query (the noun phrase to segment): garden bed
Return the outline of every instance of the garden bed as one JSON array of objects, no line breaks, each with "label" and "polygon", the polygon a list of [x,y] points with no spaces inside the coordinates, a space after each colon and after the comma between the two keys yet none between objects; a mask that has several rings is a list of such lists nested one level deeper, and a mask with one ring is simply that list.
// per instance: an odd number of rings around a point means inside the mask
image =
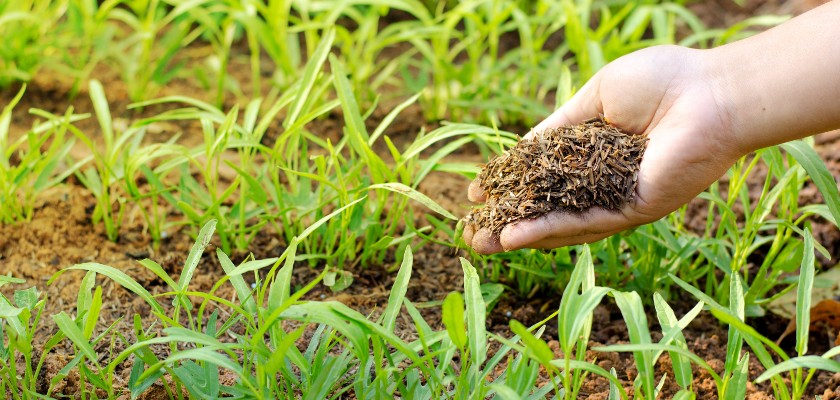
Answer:
[{"label": "garden bed", "polygon": [[[166,284],[137,262],[145,258],[156,260],[176,281],[193,241],[187,228],[171,232],[158,249],[154,249],[140,215],[130,209],[117,243],[108,240],[102,226],[90,223],[95,199],[72,178],[67,184],[54,188],[39,196],[31,222],[0,226],[0,274],[26,279],[26,284],[5,287],[3,292],[10,296],[13,289],[36,286],[47,300],[46,314],[73,313],[84,273],[78,272],[65,273],[52,283],[47,283],[55,273],[74,264],[93,262],[114,266],[135,279],[153,295],[167,292]],[[422,312],[429,322],[441,323],[439,303],[451,292],[463,290],[463,274],[457,256],[470,256],[466,251],[427,243],[414,254],[414,272],[406,297],[419,304],[430,304]],[[319,284],[305,296],[310,300],[339,301],[366,315],[376,315],[387,306],[389,291],[396,275],[392,272],[394,260],[391,254],[383,264],[348,268],[354,279],[352,285],[339,293]],[[510,336],[509,320],[514,319],[526,325],[536,324],[557,309],[560,293],[543,290],[526,298],[504,295],[488,316],[488,331]],[[116,330],[127,337],[133,337],[130,315],[142,315],[145,326],[154,326],[148,303],[109,279],[100,279],[105,300],[98,331],[117,321]],[[727,329],[704,311],[684,332],[689,349],[717,369],[722,369],[727,347]],[[448,209],[463,216],[470,210],[465,191],[470,180],[451,174],[438,173],[430,176],[419,188]],[[626,325],[614,302],[607,301],[595,310],[590,347],[629,342]],[[65,106],[66,88],[48,80],[30,87],[24,104],[15,115],[13,128],[23,130],[34,121],[22,111],[32,106],[58,112]],[[190,287],[196,291],[210,291],[226,274],[212,255],[219,241],[214,238],[199,265]],[[630,354],[589,352],[587,357],[606,369],[615,368],[627,391],[631,393],[636,369]],[[249,250],[258,259],[281,256],[287,244],[267,230],[254,237]],[[840,134],[828,133],[817,137],[818,148],[836,178],[840,180]],[[823,399],[839,398],[840,374],[818,372],[808,391],[809,395],[824,395]],[[69,343],[52,351],[42,372],[44,387],[75,354]],[[780,337],[788,322],[782,318],[769,314],[748,322],[768,338]],[[835,226],[818,220],[813,226],[817,239],[835,255],[840,248],[840,237]],[[580,398],[605,399],[609,392],[609,382],[602,378],[591,378],[581,388]],[[695,389],[699,398],[717,398],[714,382],[701,368],[695,367]],[[397,138],[427,124],[418,112],[413,112],[394,129]],[[304,264],[295,269],[293,285],[302,286],[317,278],[320,271]],[[71,374],[53,393],[74,397],[79,394],[78,377]],[[811,350],[818,355],[829,348],[830,338],[825,331],[812,334]],[[107,83],[115,111],[130,103],[119,95],[119,81]],[[770,399],[769,384],[748,386],[748,399]],[[404,338],[416,337],[416,331],[406,318],[397,322],[397,335]],[[125,362],[122,369],[117,369],[118,386],[126,387],[132,364]],[[697,206],[688,207],[687,222],[702,218],[703,204],[697,200]],[[167,398],[160,384],[155,384],[141,399]],[[186,142],[202,140],[193,126],[172,126],[184,130]],[[800,195],[803,203],[821,201],[819,193],[811,187]],[[456,156],[462,160],[479,162],[482,155],[468,148]],[[680,389],[672,379],[667,379],[661,396],[667,399]],[[750,362],[750,379],[756,378],[765,370],[755,357]],[[669,358],[663,354],[656,374],[657,378],[670,372]],[[325,137],[330,137],[337,122],[330,118],[320,122]],[[56,328],[36,334],[34,345],[40,349]],[[214,293],[222,298],[230,298],[235,294],[231,285],[223,285]],[[675,298],[672,305],[680,316],[693,305]],[[78,111],[92,110],[83,95],[73,102]],[[139,118],[141,114],[127,112],[119,117],[130,121]],[[793,354],[793,339],[788,337],[781,345]],[[556,336],[556,324],[548,323],[547,337]],[[236,264],[248,253],[238,252],[230,256]],[[557,356],[561,354],[556,341],[548,341]],[[754,175],[754,187],[764,180],[760,172]],[[127,344],[117,340],[115,351],[123,350]],[[6,102],[14,92],[4,91],[1,98]],[[702,231],[702,222],[695,228]]]},{"label": "garden bed", "polygon": [[[373,243],[355,231],[348,241],[354,248],[376,247],[381,249],[363,262],[364,251],[348,252],[356,257],[324,257],[326,264],[316,250],[314,255],[299,252],[290,277],[291,293],[305,291],[302,299],[321,304],[335,301],[347,306],[372,322],[388,313],[394,288],[406,283],[400,280],[401,265],[405,268],[403,253],[408,244],[413,252],[411,274],[404,296],[436,333],[447,333],[455,341],[458,332],[452,332],[452,292],[470,292],[468,268],[463,266],[460,256],[477,267],[481,283],[499,282],[486,288],[491,294],[482,293],[482,301],[487,301],[486,333],[508,339],[516,333],[514,319],[527,327],[544,325],[541,337],[556,360],[564,359],[556,317],[543,324],[561,306],[561,293],[572,275],[575,262],[585,258],[588,250],[557,250],[553,254],[538,251],[516,253],[518,255],[485,258],[459,246],[454,221],[440,222],[437,218],[450,213],[461,219],[472,211],[466,194],[470,180],[465,176],[478,172],[475,166],[488,161],[489,155],[513,143],[498,130],[471,124],[472,134],[462,145],[450,150],[446,140],[435,141],[413,153],[413,146],[430,132],[449,127],[441,120],[440,109],[429,111],[440,104],[436,96],[452,101],[452,109],[442,108],[457,123],[460,115],[465,119],[487,117],[474,109],[499,107],[500,122],[483,120],[485,125],[498,125],[502,131],[522,133],[528,130],[522,121],[534,116],[529,104],[505,108],[511,104],[482,103],[480,96],[493,96],[486,93],[464,93],[462,98],[448,99],[449,92],[436,92],[421,105],[419,102],[402,103],[406,96],[361,99],[360,106],[353,97],[352,88],[364,87],[364,83],[345,81],[341,61],[327,60],[333,36],[322,52],[320,43],[306,51],[315,58],[323,56],[310,78],[316,103],[338,99],[331,108],[318,114],[316,107],[305,102],[287,107],[273,116],[258,144],[267,148],[280,147],[290,139],[283,135],[296,127],[284,125],[298,104],[304,116],[308,111],[319,115],[306,122],[306,134],[299,134],[310,143],[290,150],[302,156],[296,163],[310,161],[314,164],[295,172],[289,165],[279,165],[277,187],[291,187],[292,179],[316,179],[320,175],[327,182],[322,185],[311,183],[320,193],[323,186],[339,187],[330,181],[329,162],[342,163],[360,177],[348,181],[361,187],[367,186],[375,173],[393,172],[396,179],[419,170],[425,171],[423,164],[441,151],[448,163],[435,170],[432,167],[412,191],[410,186],[388,186],[387,182],[364,189],[367,194],[346,190],[341,194],[347,198],[326,200],[324,209],[302,211],[312,198],[294,199],[289,209],[274,210],[277,214],[305,215],[305,221],[292,221],[294,228],[274,224],[276,219],[253,231],[245,246],[237,249],[236,225],[219,229],[229,236],[223,238],[218,231],[198,260],[194,271],[183,275],[200,226],[188,215],[189,207],[162,206],[160,221],[180,221],[184,223],[166,226],[154,237],[148,214],[154,184],[145,175],[138,174],[139,190],[150,197],[127,200],[116,240],[108,240],[115,233],[102,224],[93,222],[96,213],[101,213],[101,200],[93,196],[81,173],[66,177],[65,181],[36,194],[30,220],[0,225],[0,274],[26,280],[0,287],[0,294],[16,301],[15,290],[36,287],[43,302],[41,321],[35,325],[31,364],[36,364],[44,349],[49,346],[34,391],[56,397],[82,398],[92,393],[100,397],[108,396],[95,382],[83,381],[97,375],[89,371],[82,374],[82,367],[95,369],[114,360],[115,357],[141,339],[136,336],[140,326],[146,339],[176,334],[161,325],[169,323],[161,315],[198,310],[202,319],[215,311],[220,320],[242,313],[237,307],[247,307],[232,276],[244,278],[243,284],[265,289],[270,286],[262,280],[273,278],[268,266],[256,269],[258,273],[232,274],[221,264],[217,250],[225,249],[234,266],[244,261],[286,257],[295,246],[314,246],[324,253],[335,250],[327,244],[296,241],[306,227],[330,212],[341,217],[341,208],[369,198],[377,199],[374,205],[362,211],[375,214],[376,221],[365,221],[368,227],[360,228],[351,221],[341,226],[385,236]],[[14,141],[41,120],[29,112],[32,108],[62,116],[71,105],[75,114],[89,113],[91,117],[73,123],[80,131],[92,136],[97,147],[106,144],[91,100],[95,86],[81,88],[80,93],[72,95],[73,80],[55,72],[39,73],[31,81],[12,115],[10,133]],[[633,352],[596,351],[595,348],[632,343],[626,316],[618,301],[608,294],[593,311],[591,333],[583,360],[606,371],[616,369],[615,381],[632,397],[639,373]],[[678,318],[690,312],[698,301],[670,280],[667,270],[646,281],[634,258],[615,256],[611,266],[597,264],[598,282],[608,282],[615,293],[640,291],[647,306],[655,293],[665,299]],[[114,67],[98,64],[89,73],[102,84],[114,125],[119,131],[183,106],[182,101],[130,108],[132,85],[127,85]],[[732,330],[706,309],[682,330],[687,350],[705,361],[716,374],[723,374]],[[177,143],[185,148],[199,148],[208,143],[208,127],[223,127],[226,114],[199,114],[210,122],[203,125],[199,118],[162,118],[148,122],[142,144],[148,147],[178,135]],[[811,2],[748,2],[741,8],[725,2],[694,3],[689,6],[709,28],[724,28],[753,14],[780,11],[798,13],[816,5]],[[218,108],[224,112],[240,107],[235,122],[246,119],[249,92],[271,96],[274,87],[264,78],[259,92],[250,86],[254,76],[250,68],[248,43],[240,40],[230,50],[227,68],[232,81],[243,85],[230,90],[238,96],[231,96],[230,92]],[[185,190],[191,183],[208,184],[208,176],[197,172],[205,163],[220,166],[209,176],[220,184],[219,193],[231,185],[241,185],[244,174],[235,169],[242,156],[242,144],[224,149],[217,158],[198,156],[173,181],[181,179],[181,187],[171,183],[167,190]],[[680,239],[690,241],[725,223],[732,223],[733,229],[742,229],[745,210],[740,199],[733,202],[734,221],[725,221],[720,211],[710,217],[707,200],[693,200],[672,223]],[[212,86],[183,72],[158,89],[154,97],[189,95],[192,99],[212,103],[215,100]],[[153,304],[100,271],[95,282],[86,281],[82,270],[65,271],[69,266],[92,263],[113,267],[138,283],[146,291],[161,302]],[[747,324],[772,342],[782,337],[790,320],[752,307],[745,319]],[[140,351],[114,366],[114,381],[107,383],[126,400],[145,364],[138,362]],[[765,370],[759,356],[744,343],[743,348],[749,355],[746,395],[749,400],[773,399],[772,381],[753,383]],[[72,317],[80,329],[94,335],[105,334],[105,339],[96,341],[91,350],[99,357],[96,360],[81,358],[85,351],[76,340],[50,341],[57,335],[73,331],[53,318],[62,313]],[[817,135],[815,149],[836,181],[840,180],[840,131]],[[393,321],[393,336],[406,342],[417,343],[426,335],[407,304],[401,308],[398,303]],[[826,254],[840,255],[840,230],[822,217],[807,217],[815,240],[826,249]],[[804,393],[809,398],[821,394],[823,400],[840,399],[840,373],[817,371]],[[308,321],[306,314],[285,318],[280,324],[285,336],[303,326],[300,339],[294,343],[303,353],[309,344],[324,339],[316,324],[299,322]],[[693,363],[691,385],[697,399],[717,399],[722,386],[708,369]],[[657,362],[653,374],[657,383],[664,379],[659,398],[671,398],[685,388],[674,379],[674,360],[664,353]],[[746,196],[753,206],[766,194],[761,185],[770,186],[778,181],[762,162],[746,172],[749,194]],[[168,371],[142,392],[141,399],[173,399],[172,389],[194,396]],[[578,399],[608,399],[611,381],[595,373],[587,375],[578,391]],[[810,333],[808,354],[823,354],[834,346],[836,331],[833,327],[818,328]],[[768,253],[784,261],[768,241],[752,250],[742,266],[753,279]],[[712,272],[691,282],[717,294],[727,290],[723,285],[729,281],[720,265],[706,269]],[[821,204],[825,201],[812,181],[803,183],[797,199],[785,206]],[[253,333],[241,317],[217,338],[223,343],[234,344]],[[148,347],[160,361],[174,353],[199,347],[193,342],[159,343]],[[461,347],[443,375],[462,378],[473,354]],[[375,132],[383,121],[390,121],[377,140],[368,141],[369,148],[353,148],[364,139],[350,144],[342,141],[361,130]],[[664,337],[654,307],[646,307],[646,326],[654,344]],[[409,82],[416,75],[418,80],[425,71],[422,62],[406,63],[407,66],[393,74]],[[338,398],[353,398],[352,382],[361,367],[346,371],[341,393],[329,393]],[[83,318],[92,302],[84,298],[89,292],[102,299],[95,326]],[[414,18],[400,10],[376,21],[381,29]],[[231,369],[219,368],[218,383],[228,389],[241,382]],[[502,53],[513,52],[523,44],[510,32],[500,36]],[[373,61],[398,57],[412,48],[406,42],[388,48]],[[599,260],[610,258],[603,253],[618,249],[632,254],[634,242],[621,241],[594,250],[602,250]],[[211,54],[218,49],[196,42],[180,51],[189,54]],[[790,357],[798,355],[795,335],[789,335],[778,345]],[[68,151],[73,160],[83,159],[92,153],[80,140]],[[0,90],[0,106],[10,103],[18,92],[19,83]],[[383,162],[380,171],[351,169],[368,161],[396,160],[390,165]],[[187,279],[192,294],[181,298],[171,283]],[[486,356],[491,357],[509,344],[491,337]],[[546,47],[555,50],[562,46],[562,31],[549,35]],[[551,385],[552,372],[540,366],[537,386]],[[687,256],[682,266],[688,270],[696,256],[700,263],[712,264],[708,254]],[[240,218],[251,226],[278,216],[252,215]],[[390,80],[375,90],[390,94],[390,85],[401,94],[407,89]],[[186,56],[185,71],[200,71],[205,65]],[[229,212],[240,204],[237,195],[222,197]],[[777,279],[795,282],[798,263]],[[350,286],[335,291],[335,279],[353,277]],[[513,361],[513,357],[495,365],[497,379]],[[335,356],[351,347],[345,343],[324,349]],[[157,263],[165,278],[140,262],[149,259]],[[837,262],[820,256],[819,268],[830,269]],[[725,198],[729,181],[723,178],[717,193]],[[378,107],[362,119],[363,108],[378,101]],[[368,226],[379,224],[393,228],[391,231],[377,231]],[[259,153],[260,163],[281,153]],[[439,386],[458,391],[459,380]],[[357,28],[357,22],[345,20],[339,21],[349,29]],[[549,110],[548,92],[541,93],[541,102]],[[776,294],[784,285],[779,283],[763,296]],[[382,337],[364,337],[372,343],[386,343]],[[19,370],[27,360],[11,356]],[[0,376],[15,376],[7,367],[0,368]],[[399,158],[407,153],[416,158],[401,164]],[[796,260],[796,244],[790,246],[791,254],[781,253]],[[515,354],[536,358],[529,348]],[[406,106],[392,121],[390,111]],[[230,354],[217,349],[216,354],[241,355],[239,347]],[[116,213],[121,201],[107,202]],[[368,150],[381,158],[363,159]],[[470,321],[480,317],[474,313],[460,319]],[[259,62],[273,65],[264,53]],[[325,271],[330,273],[331,286],[326,286]],[[350,235],[349,231],[331,231],[334,235]],[[407,199],[396,195],[406,194],[414,200],[407,206]],[[202,302],[202,296],[214,296],[213,301]],[[260,331],[257,342],[270,335]],[[455,58],[459,63],[469,56],[462,54]],[[469,293],[466,293],[468,313],[471,306]],[[428,196],[432,201],[426,202],[417,193]],[[392,350],[395,342],[387,342],[386,348]],[[0,390],[18,393],[3,385]],[[527,269],[538,264],[539,272]],[[332,146],[345,147],[332,153]],[[12,155],[12,165],[21,162]],[[330,338],[348,338],[337,333]],[[313,286],[306,288],[310,282],[322,280]],[[352,62],[345,53],[342,60]],[[423,375],[425,381],[436,377]],[[452,142],[461,137],[452,134]]]}]

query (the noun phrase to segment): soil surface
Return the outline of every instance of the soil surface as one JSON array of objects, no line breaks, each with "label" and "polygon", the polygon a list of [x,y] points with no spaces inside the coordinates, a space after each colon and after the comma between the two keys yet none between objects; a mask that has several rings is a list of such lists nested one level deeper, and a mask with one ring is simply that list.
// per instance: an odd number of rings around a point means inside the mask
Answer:
[{"label": "soil surface", "polygon": [[[116,267],[135,279],[154,295],[170,291],[166,284],[136,262],[146,257],[156,261],[176,280],[193,242],[189,230],[171,231],[156,250],[152,245],[138,209],[128,209],[118,243],[108,241],[101,226],[90,223],[95,202],[88,192],[71,178],[67,184],[49,190],[40,196],[31,222],[0,226],[0,274],[27,279],[27,284],[4,286],[1,293],[11,297],[13,290],[36,286],[47,300],[46,316],[63,311],[75,316],[74,308],[83,272],[70,270],[48,285],[49,278],[64,268],[81,262],[95,262]],[[435,244],[427,244],[415,251],[414,273],[406,296],[415,303],[440,302],[450,292],[463,289],[463,274],[457,256],[470,256],[463,251]],[[391,256],[381,265],[349,268],[355,282],[346,290],[335,294],[321,284],[306,296],[310,300],[338,300],[369,316],[384,310],[395,275],[392,271],[395,261]],[[85,92],[68,102],[69,83],[48,75],[32,83],[15,111],[12,123],[13,135],[22,133],[34,123],[27,110],[32,107],[62,114],[71,103],[77,112],[93,112]],[[488,315],[488,330],[507,336],[511,318],[530,326],[548,316],[559,305],[559,293],[535,293],[527,298],[504,296]],[[138,313],[147,327],[154,319],[148,306],[141,299],[102,276],[96,282],[103,287],[104,304],[97,333],[116,322],[116,329],[130,340],[134,338],[131,317]],[[762,2],[749,0],[744,8],[734,8],[725,0],[690,5],[711,26],[727,26],[748,16],[766,12],[801,12],[815,5],[814,0]],[[726,355],[727,329],[705,311],[684,331],[689,348],[720,372]],[[471,209],[465,193],[470,180],[453,174],[433,173],[419,186],[421,191],[461,217]],[[630,342],[621,314],[610,299],[596,309],[590,347]],[[127,123],[166,110],[165,106],[148,107],[140,111],[126,111],[129,102],[124,85],[104,68],[94,76],[104,82],[115,119]],[[614,368],[628,393],[637,371],[629,354],[588,352],[588,358],[606,369]],[[421,129],[435,127],[425,122],[418,107],[411,107],[386,132],[399,148]],[[192,283],[191,290],[209,292],[225,273],[212,255],[218,242],[214,240],[205,252]],[[840,178],[840,132],[817,135],[817,149],[836,178]],[[812,381],[807,398],[822,394],[824,399],[840,399],[840,374],[819,372]],[[181,131],[183,144],[198,144],[202,139],[200,127],[186,123],[156,124],[154,141]],[[73,348],[68,344],[49,353],[39,389],[44,392],[49,381],[73,357]],[[268,230],[255,237],[250,250],[258,258],[277,257],[285,248],[285,243]],[[840,232],[828,222],[814,220],[815,238],[834,255],[840,255]],[[748,322],[768,338],[780,337],[788,321],[769,315]],[[717,399],[714,383],[706,372],[695,367],[695,387],[699,399]],[[607,399],[608,381],[595,377],[584,384],[580,399]],[[336,136],[343,119],[338,112],[314,123],[313,131],[327,137]],[[657,365],[657,378],[669,373],[661,398],[670,398],[678,389],[670,374],[670,360],[664,354]],[[59,386],[53,395],[79,396],[78,374],[72,373]],[[302,264],[296,268],[293,285],[298,288],[314,279],[320,271]],[[832,339],[826,333],[814,333],[809,349],[816,355],[830,348]],[[39,349],[58,328],[50,321],[42,322],[34,344]],[[773,399],[769,385],[749,385],[748,400]],[[466,148],[454,156],[461,162],[486,162],[475,148]],[[162,95],[197,91],[185,81],[177,81],[160,91]],[[424,315],[434,328],[442,329],[439,306],[421,308]],[[817,189],[810,184],[800,195],[802,204],[823,201]],[[397,333],[407,339],[416,334],[408,318],[398,318]],[[146,400],[167,398],[160,383],[142,395]],[[119,388],[126,387],[131,363],[117,370]],[[689,207],[688,223],[703,217],[701,202]],[[754,355],[750,360],[750,379],[754,379],[764,371]],[[95,117],[79,123],[81,130],[98,131]],[[0,104],[5,104],[17,93],[13,88],[0,92]],[[230,298],[234,291],[228,283],[215,292],[219,297]],[[673,304],[679,317],[694,304]],[[556,322],[549,323],[545,337],[556,337]],[[649,315],[651,332],[657,340],[660,329]],[[387,106],[373,113],[372,122],[384,117]],[[790,336],[781,345],[790,352],[794,345]],[[248,254],[240,253],[231,256],[234,262],[242,261]],[[127,344],[117,339],[114,352],[124,349]],[[549,345],[560,356],[558,343],[552,340]],[[526,127],[508,127],[509,130],[527,131]],[[77,147],[79,156],[86,151]]]}]

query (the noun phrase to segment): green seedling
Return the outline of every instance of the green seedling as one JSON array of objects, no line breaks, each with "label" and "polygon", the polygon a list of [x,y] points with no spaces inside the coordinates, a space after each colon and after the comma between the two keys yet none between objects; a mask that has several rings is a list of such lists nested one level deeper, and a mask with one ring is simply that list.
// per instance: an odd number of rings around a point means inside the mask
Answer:
[{"label": "green seedling", "polygon": [[[45,342],[43,349],[39,355],[33,347],[36,334],[42,327],[43,312],[47,301],[35,287],[22,290],[16,290],[11,300],[4,295],[0,295],[0,306],[2,310],[0,330],[3,340],[0,344],[0,389],[10,398],[15,400],[24,399],[36,399],[41,373],[50,351],[60,343],[64,336],[62,332],[57,332],[49,337]],[[0,280],[0,286],[11,284],[23,284],[25,280],[4,276]],[[22,358],[23,364],[19,362]]]},{"label": "green seedling", "polygon": [[[202,30],[194,26],[186,16],[191,10],[200,9],[209,0],[195,0],[183,2],[163,0],[143,0],[127,2],[127,7],[114,7],[114,2],[107,1],[103,11],[107,11],[107,19],[128,27],[109,47],[108,60],[116,64],[122,75],[123,80],[128,86],[129,97],[136,102],[150,98],[155,91],[175,77],[184,62],[177,59],[177,53],[195,41],[201,35]],[[98,16],[90,18],[102,18]]]},{"label": "green seedling", "polygon": [[45,0],[9,0],[0,5],[0,34],[4,39],[4,44],[0,50],[0,88],[4,88],[15,82],[29,82],[44,64],[49,65],[49,60],[53,58],[61,49],[56,42],[56,37],[50,34],[55,29],[60,26],[64,11],[63,3]]},{"label": "green seedling", "polygon": [[[80,164],[67,165],[68,154],[74,143],[72,139],[66,138],[67,125],[86,117],[82,115],[74,115],[70,109],[61,119],[61,124],[53,120],[37,124],[16,140],[10,143],[10,124],[13,110],[25,92],[25,85],[0,114],[0,222],[9,223],[28,221],[32,218],[36,197],[48,188],[58,185],[79,168]],[[34,115],[44,115],[43,111],[33,110]]]},{"label": "green seedling", "polygon": [[[725,323],[730,324],[725,371],[717,387],[722,398],[742,398],[746,382],[747,354],[741,354],[742,343],[746,343],[767,371],[760,377],[761,381],[770,380],[776,396],[782,399],[800,399],[817,369],[831,370],[832,366],[828,363],[818,360],[816,356],[806,356],[808,336],[810,325],[809,317],[811,304],[810,295],[814,279],[815,245],[809,230],[805,229],[805,248],[801,261],[797,295],[796,341],[797,361],[791,361],[790,357],[772,341],[762,335],[744,322],[745,309],[743,284],[738,274],[733,275],[730,286],[730,307],[722,307],[710,297],[676,277],[672,276],[677,284],[711,307],[712,314]],[[791,370],[790,378],[786,380],[779,374]],[[809,368],[807,374],[803,368]],[[779,363],[774,360],[781,359]]]},{"label": "green seedling", "polygon": [[126,200],[120,186],[124,178],[124,166],[129,155],[138,152],[145,132],[144,128],[132,126],[120,131],[114,125],[109,105],[101,83],[95,80],[90,82],[89,89],[91,98],[102,135],[102,143],[72,125],[64,124],[92,153],[92,165],[74,174],[89,191],[97,201],[92,217],[94,224],[103,222],[108,240],[116,241],[118,238]]},{"label": "green seedling", "polygon": [[[154,297],[132,278],[113,267],[92,263],[80,264],[67,269],[89,271],[83,280],[77,307],[88,309],[74,319],[63,313],[55,317],[61,335],[56,344],[66,336],[75,346],[76,356],[64,371],[78,367],[86,382],[97,388],[113,382],[114,369],[135,355],[128,385],[135,398],[157,381],[169,379],[167,391],[171,397],[183,389],[195,397],[234,396],[262,399],[282,398],[305,392],[304,398],[320,398],[350,393],[358,397],[388,394],[427,399],[446,397],[467,399],[494,395],[512,399],[525,394],[538,399],[554,391],[557,396],[562,378],[553,376],[550,385],[538,387],[539,365],[599,373],[616,385],[616,377],[583,360],[556,360],[544,342],[521,325],[513,324],[517,336],[507,339],[485,332],[486,307],[476,270],[462,258],[465,277],[464,295],[451,294],[443,304],[445,331],[436,331],[421,317],[415,305],[405,298],[412,270],[412,251],[406,248],[388,303],[378,320],[372,320],[339,303],[300,300],[324,275],[297,291],[292,291],[291,280],[297,244],[318,228],[314,225],[300,233],[279,259],[247,260],[236,267],[220,249],[216,255],[227,275],[208,293],[191,291],[187,288],[215,226],[212,222],[204,227],[191,251],[177,282],[152,261],[145,260],[140,263],[158,276],[173,290]],[[101,359],[97,344],[111,329],[95,337],[91,336],[102,304],[102,289],[94,284],[99,273],[143,298],[152,309],[152,316],[163,328],[160,334],[151,334],[136,315],[133,341],[119,335],[128,344],[122,351]],[[403,306],[417,329],[417,340],[403,341],[393,333]],[[584,257],[575,275],[589,284],[593,282],[591,261]],[[213,293],[229,281],[237,297],[223,300]],[[489,340],[500,340],[502,346],[491,358],[485,353]],[[242,276],[267,268],[267,274],[256,274],[257,284],[251,288]],[[155,345],[169,345],[169,355],[162,359],[150,350]],[[233,385],[219,385],[221,369],[235,377]],[[588,329],[587,316],[575,316],[574,329]],[[300,342],[307,324],[318,326],[306,342]],[[501,376],[494,373],[506,358],[508,362]],[[282,321],[298,321],[304,324],[294,328]],[[583,307],[591,311],[598,296]],[[188,298],[199,299],[198,308]],[[585,299],[592,289],[582,292]],[[163,301],[169,297],[172,307]]]}]

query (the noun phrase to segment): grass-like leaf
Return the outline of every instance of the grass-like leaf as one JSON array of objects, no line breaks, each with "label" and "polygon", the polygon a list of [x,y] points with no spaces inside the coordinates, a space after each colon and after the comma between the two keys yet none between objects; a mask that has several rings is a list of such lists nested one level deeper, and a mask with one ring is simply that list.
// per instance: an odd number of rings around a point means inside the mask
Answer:
[{"label": "grass-like leaf", "polygon": [[405,297],[412,272],[413,256],[410,245],[406,247],[403,257],[403,260],[389,295],[388,302],[383,316],[383,320],[382,324],[384,328],[393,331],[395,327],[396,319],[404,302]]},{"label": "grass-like leaf", "polygon": [[511,320],[510,325],[512,332],[520,336],[527,350],[544,366],[549,366],[554,357],[554,355],[549,346],[542,340],[538,338],[519,322],[515,320]]},{"label": "grass-like leaf", "polygon": [[465,350],[467,345],[467,329],[464,320],[464,301],[462,295],[458,292],[453,292],[448,294],[444,300],[442,308],[442,320],[450,339],[460,350]]},{"label": "grass-like leaf", "polygon": [[438,213],[451,220],[459,220],[454,215],[445,209],[436,202],[424,194],[401,183],[392,182],[394,183],[375,184],[368,187],[368,189],[385,189],[408,197],[424,205],[433,211]]},{"label": "grass-like leaf", "polygon": [[793,358],[775,365],[769,368],[756,379],[758,383],[763,382],[785,372],[797,369],[804,368],[818,369],[840,374],[840,363],[829,358],[811,355]]},{"label": "grass-like leaf", "polygon": [[[654,293],[654,305],[656,310],[656,314],[663,331],[663,335],[667,336],[671,331],[675,331],[673,341],[676,346],[687,349],[687,345],[678,321],[671,307],[666,303],[664,299],[659,293]],[[687,358],[676,352],[671,352],[669,355],[671,359],[675,379],[682,389],[688,389],[692,383],[693,379],[690,362]]]},{"label": "grass-like leaf", "polygon": [[473,377],[472,383],[476,388],[481,386],[481,368],[486,358],[486,307],[481,293],[479,277],[477,272],[470,262],[463,258],[460,258],[461,264],[464,271],[464,280],[467,326],[468,347],[471,355],[469,376]]},{"label": "grass-like leaf", "polygon": [[[626,293],[622,292],[614,292],[614,297],[617,305],[621,311],[628,328],[629,337],[632,344],[645,345],[651,345],[651,340],[647,318],[639,295],[635,292]],[[655,389],[654,364],[652,350],[642,349],[633,352],[637,369],[639,373],[638,377],[641,381],[641,385],[645,398],[651,399],[655,399]]]},{"label": "grass-like leaf", "polygon": [[163,308],[147,290],[135,280],[123,272],[113,267],[97,263],[90,262],[88,263],[77,264],[60,271],[53,275],[48,283],[55,281],[60,275],[69,270],[79,270],[92,271],[105,276],[113,280],[128,290],[138,295],[157,312],[163,314]]},{"label": "grass-like leaf", "polygon": [[840,222],[840,192],[834,179],[831,173],[827,168],[822,160],[813,148],[805,142],[801,140],[797,140],[780,145],[784,150],[793,156],[800,165],[804,168],[823,196],[828,207],[836,222]]},{"label": "grass-like leaf", "polygon": [[747,385],[749,378],[748,365],[749,367],[749,353],[744,353],[738,362],[737,367],[733,372],[731,377],[726,387],[724,398],[726,400],[739,400],[744,399],[746,395]]},{"label": "grass-like leaf", "polygon": [[814,283],[815,268],[814,240],[809,228],[805,230],[804,247],[797,291],[796,310],[796,349],[799,356],[804,356],[807,352],[808,341],[810,328],[810,317],[812,300],[811,295]]}]

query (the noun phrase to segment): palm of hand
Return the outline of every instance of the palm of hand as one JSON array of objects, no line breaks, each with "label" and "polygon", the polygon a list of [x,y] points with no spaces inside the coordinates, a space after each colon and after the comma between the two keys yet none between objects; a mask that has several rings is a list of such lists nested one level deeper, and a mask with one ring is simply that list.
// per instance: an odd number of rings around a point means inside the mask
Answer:
[{"label": "palm of hand", "polygon": [[[576,244],[593,242],[635,226],[655,221],[685,204],[719,178],[738,157],[730,135],[728,117],[722,110],[695,51],[676,47],[655,47],[623,57],[608,65],[587,83],[576,96],[531,132],[538,132],[550,127],[574,124],[601,114],[611,123],[631,133],[648,135],[650,140],[640,168],[638,185],[634,199],[617,213],[595,208],[578,215],[556,212],[534,220],[525,220],[505,227],[500,236],[492,235],[486,228],[474,232],[468,227],[464,233],[464,240],[479,253],[491,253],[522,248],[553,248]],[[474,201],[482,200],[483,192],[474,181],[470,188],[470,198]]]}]

